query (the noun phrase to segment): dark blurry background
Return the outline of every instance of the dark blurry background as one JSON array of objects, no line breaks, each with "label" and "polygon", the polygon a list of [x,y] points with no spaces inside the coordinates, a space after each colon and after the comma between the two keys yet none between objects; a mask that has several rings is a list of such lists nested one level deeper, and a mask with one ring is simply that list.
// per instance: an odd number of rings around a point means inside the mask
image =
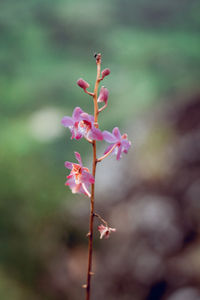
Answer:
[{"label": "dark blurry background", "polygon": [[[57,0],[0,0],[0,6],[0,162],[1,166],[0,193],[0,300],[45,300],[84,299],[84,291],[80,286],[85,283],[87,256],[87,242],[89,203],[88,198],[72,194],[64,184],[68,172],[64,167],[64,160],[74,160],[73,151],[79,151],[83,157],[84,164],[91,167],[91,148],[85,141],[71,141],[69,131],[61,126],[60,121],[64,115],[70,115],[76,105],[91,113],[93,109],[89,98],[76,85],[76,80],[81,76],[93,86],[96,74],[96,67],[93,55],[95,51],[103,53],[103,67],[111,68],[111,75],[102,82],[110,91],[108,108],[100,117],[100,128],[110,130],[115,126],[120,126],[122,133],[127,132],[133,145],[128,155],[119,162],[110,157],[97,167],[96,209],[117,231],[107,240],[100,241],[95,220],[95,242],[94,265],[95,275],[92,288],[93,299],[148,300],[200,300],[200,198],[200,89],[199,85],[200,65],[200,4],[198,0],[117,0],[87,1]],[[103,152],[105,145],[98,144],[99,153]]]}]

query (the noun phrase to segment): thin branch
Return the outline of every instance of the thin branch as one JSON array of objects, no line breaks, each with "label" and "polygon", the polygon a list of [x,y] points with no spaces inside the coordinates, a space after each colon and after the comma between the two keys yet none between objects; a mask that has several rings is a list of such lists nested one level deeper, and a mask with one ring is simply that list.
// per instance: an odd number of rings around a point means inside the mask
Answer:
[{"label": "thin branch", "polygon": [[94,97],[94,93],[90,92],[85,89],[84,88],[84,92],[89,95],[93,97]]},{"label": "thin branch", "polygon": [[95,213],[94,212],[94,216],[98,217],[107,227],[109,227],[108,224],[99,214]]},{"label": "thin branch", "polygon": [[103,111],[107,106],[107,103],[101,107],[98,111],[99,113]]},{"label": "thin branch", "polygon": [[116,148],[117,144],[114,144],[112,148],[104,155],[98,159],[97,158],[97,162],[101,162],[101,161],[111,154],[112,151]]}]

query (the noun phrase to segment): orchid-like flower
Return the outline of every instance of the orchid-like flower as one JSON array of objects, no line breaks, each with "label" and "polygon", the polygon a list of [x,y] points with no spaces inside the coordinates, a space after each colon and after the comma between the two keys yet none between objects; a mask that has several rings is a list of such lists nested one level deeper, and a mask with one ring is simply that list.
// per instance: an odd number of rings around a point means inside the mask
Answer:
[{"label": "orchid-like flower", "polygon": [[83,111],[80,107],[76,107],[73,112],[72,117],[64,116],[61,122],[64,126],[69,128],[72,134],[71,139],[80,139],[84,137],[89,140],[103,140],[103,136],[100,130],[94,126],[94,117],[88,114],[83,112]]},{"label": "orchid-like flower", "polygon": [[81,157],[79,153],[77,152],[75,152],[75,156],[79,164],[66,161],[65,163],[65,167],[71,170],[70,174],[67,177],[68,180],[66,181],[65,185],[68,185],[72,191],[72,193],[82,193],[88,196],[89,197],[91,196],[89,191],[88,190],[88,189],[92,183],[93,184],[95,180],[91,173],[90,173],[88,168],[84,167],[83,166]]},{"label": "orchid-like flower", "polygon": [[100,238],[101,240],[104,236],[106,240],[107,239],[108,239],[110,235],[111,232],[116,232],[116,228],[111,228],[107,226],[104,226],[102,223],[99,227],[98,225],[98,230],[100,233]]},{"label": "orchid-like flower", "polygon": [[116,159],[119,160],[121,157],[123,152],[124,153],[128,154],[127,153],[131,145],[131,143],[132,142],[128,141],[128,137],[127,134],[123,134],[122,136],[118,128],[119,127],[115,127],[111,133],[107,131],[104,131],[103,134],[104,140],[109,143],[111,143],[111,145],[105,150],[104,154],[113,153],[116,155]]}]

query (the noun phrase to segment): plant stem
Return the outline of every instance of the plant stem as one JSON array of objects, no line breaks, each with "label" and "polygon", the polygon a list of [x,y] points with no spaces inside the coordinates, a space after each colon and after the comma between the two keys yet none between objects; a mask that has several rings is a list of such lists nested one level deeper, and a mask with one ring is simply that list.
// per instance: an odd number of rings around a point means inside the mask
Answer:
[{"label": "plant stem", "polygon": [[[92,261],[93,241],[93,232],[94,212],[94,201],[95,187],[95,183],[93,183],[91,187],[90,209],[90,216],[89,233],[88,258],[87,282],[86,289],[86,300],[90,300],[91,283],[92,267]],[[101,54],[98,54],[96,58],[97,70],[97,74],[93,97],[94,105],[94,125],[97,129],[98,127],[98,108],[97,97],[99,84],[100,80],[101,64]],[[96,152],[96,141],[94,140],[92,141],[93,153],[93,163],[92,174],[95,179],[97,161]]]},{"label": "plant stem", "polygon": [[97,162],[101,162],[101,161],[111,154],[112,151],[116,148],[117,144],[114,144],[112,148],[104,155],[98,159],[97,158]]},{"label": "plant stem", "polygon": [[94,216],[98,217],[107,227],[109,227],[108,224],[99,214],[95,213],[94,212]]}]

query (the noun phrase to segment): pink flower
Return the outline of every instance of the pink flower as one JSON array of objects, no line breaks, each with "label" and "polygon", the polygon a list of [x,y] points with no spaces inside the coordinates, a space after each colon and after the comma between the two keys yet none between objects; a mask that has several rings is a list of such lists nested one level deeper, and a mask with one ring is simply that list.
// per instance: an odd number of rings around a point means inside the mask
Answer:
[{"label": "pink flower", "polygon": [[97,102],[105,102],[106,105],[107,103],[109,93],[108,89],[102,86],[101,88]]},{"label": "pink flower", "polygon": [[70,174],[67,177],[68,180],[66,181],[65,185],[68,185],[72,191],[72,193],[82,193],[90,197],[90,193],[89,193],[88,189],[93,182],[94,184],[94,177],[90,173],[88,168],[84,167],[83,168],[81,157],[79,153],[77,152],[75,152],[75,156],[79,163],[79,164],[66,161],[65,163],[65,167],[71,170]]},{"label": "pink flower", "polygon": [[111,232],[116,232],[116,229],[115,228],[111,228],[107,226],[104,226],[102,223],[99,227],[98,225],[98,230],[100,233],[100,238],[101,240],[104,236],[107,240],[109,237]]},{"label": "pink flower", "polygon": [[106,75],[107,77],[110,73],[110,70],[111,69],[107,68],[103,70],[101,74],[102,76],[102,80]]},{"label": "pink flower", "polygon": [[125,134],[121,135],[119,130],[118,127],[115,127],[111,133],[107,131],[104,131],[103,134],[104,140],[112,144],[105,150],[104,154],[107,154],[108,152],[113,153],[116,155],[116,159],[119,160],[121,157],[122,153],[127,153],[131,145],[131,142],[126,138],[128,138],[127,134]]},{"label": "pink flower", "polygon": [[83,89],[84,90],[86,90],[89,86],[89,85],[86,81],[81,78],[77,81],[77,85]]},{"label": "pink flower", "polygon": [[100,130],[94,126],[94,117],[88,114],[83,112],[83,111],[80,107],[76,107],[73,112],[72,117],[65,116],[61,121],[62,125],[69,128],[72,134],[71,138],[74,139],[74,138],[78,140],[79,139],[83,137],[87,139],[94,140],[103,140],[103,136]]}]

